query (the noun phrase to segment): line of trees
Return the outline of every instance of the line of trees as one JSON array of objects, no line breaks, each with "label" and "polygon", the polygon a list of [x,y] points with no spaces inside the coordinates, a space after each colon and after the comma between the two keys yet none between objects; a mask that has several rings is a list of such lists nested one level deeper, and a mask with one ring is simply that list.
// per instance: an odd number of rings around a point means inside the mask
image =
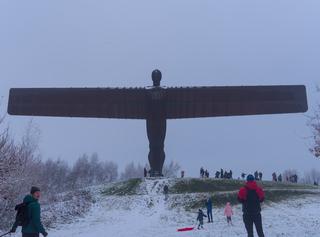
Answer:
[{"label": "line of trees", "polygon": [[4,121],[3,117],[0,121],[0,194],[0,217],[1,215],[0,229],[8,226],[5,226],[12,221],[13,215],[13,208],[16,203],[21,202],[22,194],[27,192],[31,184],[35,184],[40,180],[39,175],[36,171],[40,163],[40,157],[37,152],[36,139],[32,134],[31,127],[28,128],[25,134],[20,142],[14,141],[10,135],[8,128],[4,128]]},{"label": "line of trees", "polygon": [[118,178],[118,166],[114,162],[108,161],[100,161],[98,155],[95,153],[90,156],[84,153],[81,157],[79,157],[73,166],[68,165],[66,162],[59,159],[57,160],[52,160],[50,159],[45,162],[41,162],[39,165],[39,173],[42,178],[40,182],[40,186],[44,188],[42,189],[47,192],[62,192],[68,190],[73,190],[90,186],[95,185],[106,183],[114,181]]}]

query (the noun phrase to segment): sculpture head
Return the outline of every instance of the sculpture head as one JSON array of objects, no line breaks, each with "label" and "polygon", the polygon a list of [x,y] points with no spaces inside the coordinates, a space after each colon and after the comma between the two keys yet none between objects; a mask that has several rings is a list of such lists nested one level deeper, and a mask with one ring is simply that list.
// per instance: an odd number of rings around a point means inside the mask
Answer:
[{"label": "sculpture head", "polygon": [[152,76],[153,86],[160,86],[160,82],[162,77],[161,71],[157,69],[152,72]]}]

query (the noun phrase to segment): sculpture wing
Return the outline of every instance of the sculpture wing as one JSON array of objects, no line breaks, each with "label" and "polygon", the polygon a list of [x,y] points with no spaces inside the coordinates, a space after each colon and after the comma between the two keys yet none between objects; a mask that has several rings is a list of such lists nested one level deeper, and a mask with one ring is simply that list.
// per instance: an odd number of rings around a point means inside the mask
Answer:
[{"label": "sculpture wing", "polygon": [[63,117],[83,117],[106,118],[135,119],[146,119],[146,109],[145,88],[126,88],[122,89],[114,88],[29,88],[31,89],[23,88],[15,88],[10,90],[8,109],[8,113],[12,115],[54,116]]},{"label": "sculpture wing", "polygon": [[166,117],[170,119],[189,118],[205,117],[228,116],[248,115],[271,114],[292,113],[305,112],[308,110],[306,90],[305,86],[296,85],[292,86],[253,86],[231,87],[208,87],[174,88],[167,88],[167,102]]}]

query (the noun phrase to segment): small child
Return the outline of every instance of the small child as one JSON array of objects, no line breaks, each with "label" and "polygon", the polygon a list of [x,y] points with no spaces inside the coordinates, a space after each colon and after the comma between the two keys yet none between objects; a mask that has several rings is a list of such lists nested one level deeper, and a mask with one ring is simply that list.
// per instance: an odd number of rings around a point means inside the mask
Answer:
[{"label": "small child", "polygon": [[227,218],[227,222],[229,226],[230,223],[232,226],[232,218],[231,218],[233,214],[232,208],[230,204],[230,202],[227,202],[224,212],[224,214]]},{"label": "small child", "polygon": [[203,212],[201,209],[199,209],[198,214],[197,221],[199,221],[198,229],[200,229],[201,226],[202,230],[204,228],[203,225],[203,221],[204,217],[207,217]]}]

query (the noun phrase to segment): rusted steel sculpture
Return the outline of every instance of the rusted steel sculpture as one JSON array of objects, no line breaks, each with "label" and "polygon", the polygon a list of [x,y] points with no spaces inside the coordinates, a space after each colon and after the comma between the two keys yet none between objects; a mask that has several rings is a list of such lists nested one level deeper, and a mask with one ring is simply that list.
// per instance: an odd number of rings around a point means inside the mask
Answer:
[{"label": "rusted steel sculpture", "polygon": [[164,143],[166,132],[166,119],[173,119],[248,115],[294,113],[304,112],[308,111],[306,88],[302,85],[280,86],[242,86],[220,87],[175,87],[169,88],[159,86],[162,76],[160,70],[154,70],[152,74],[153,86],[144,88],[14,88],[10,90],[8,113],[13,115],[76,117],[132,119],[146,119],[147,134],[149,141],[149,153],[148,157],[152,176],[161,176],[165,158]]}]

